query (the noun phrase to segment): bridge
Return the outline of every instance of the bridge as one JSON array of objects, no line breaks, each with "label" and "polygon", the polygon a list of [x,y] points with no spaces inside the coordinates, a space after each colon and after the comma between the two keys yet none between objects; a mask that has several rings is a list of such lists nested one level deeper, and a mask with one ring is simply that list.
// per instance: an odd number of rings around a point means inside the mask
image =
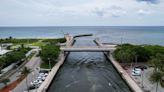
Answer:
[{"label": "bridge", "polygon": [[95,52],[104,51],[108,52],[113,51],[115,50],[117,45],[114,44],[110,45],[106,45],[102,44],[98,38],[93,41],[98,45],[96,46],[72,46],[75,40],[74,39],[74,38],[84,36],[90,36],[93,34],[86,34],[75,36],[74,37],[69,35],[70,34],[65,34],[66,42],[66,46],[62,47],[60,47],[60,50],[66,52],[78,52],[85,51],[89,51],[93,52],[94,51]]},{"label": "bridge", "polygon": [[68,51],[75,52],[81,51],[79,52],[84,51],[96,51],[94,52],[101,51],[112,51],[116,49],[115,47],[110,47],[100,46],[102,47],[96,46],[72,46],[68,47],[63,47],[59,48],[63,51],[64,51],[68,52],[66,51],[70,52]]}]

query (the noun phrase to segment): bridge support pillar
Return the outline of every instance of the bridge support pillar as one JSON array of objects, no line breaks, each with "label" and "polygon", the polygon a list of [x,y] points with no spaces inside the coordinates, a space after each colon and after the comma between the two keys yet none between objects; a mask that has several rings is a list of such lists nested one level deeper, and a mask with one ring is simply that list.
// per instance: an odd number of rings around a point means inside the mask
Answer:
[{"label": "bridge support pillar", "polygon": [[111,51],[107,51],[107,55],[109,56],[113,53]]},{"label": "bridge support pillar", "polygon": [[110,56],[111,52],[109,51],[107,51],[107,55]]},{"label": "bridge support pillar", "polygon": [[63,51],[64,56],[65,56],[69,53],[67,51]]}]

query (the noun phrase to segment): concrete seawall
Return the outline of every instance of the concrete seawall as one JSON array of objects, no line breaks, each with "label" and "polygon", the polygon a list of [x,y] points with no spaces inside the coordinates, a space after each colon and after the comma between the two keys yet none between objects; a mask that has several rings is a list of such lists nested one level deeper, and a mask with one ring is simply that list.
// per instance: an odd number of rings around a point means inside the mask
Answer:
[{"label": "concrete seawall", "polygon": [[[69,53],[65,53],[61,51],[58,59],[60,59],[58,61],[51,70],[48,75],[46,79],[45,80],[38,89],[37,92],[46,92],[52,81],[60,68],[63,64],[65,60]],[[75,40],[74,41],[74,37],[67,35],[64,37],[67,39],[66,46],[72,46]]]},{"label": "concrete seawall", "polygon": [[75,35],[74,38],[81,37],[89,36],[93,36],[93,34],[83,34],[81,35]]},{"label": "concrete seawall", "polygon": [[[104,52],[105,56],[110,60],[112,64],[121,76],[123,78],[130,88],[130,90],[131,88],[133,92],[143,92],[143,90],[138,86],[134,80],[132,80],[132,79],[128,74],[120,65],[117,61],[115,61],[111,53],[109,52],[108,54]],[[96,40],[93,41],[99,46],[103,46],[103,45],[100,41],[96,39]]]},{"label": "concrete seawall", "polygon": [[132,79],[128,74],[120,65],[117,61],[115,61],[112,55],[109,56],[108,54],[104,53],[106,56],[111,62],[115,68],[121,76],[132,90],[134,92],[143,92],[143,90],[138,86],[134,80],[132,80]]},{"label": "concrete seawall", "polygon": [[[128,85],[132,91],[137,92],[143,92],[141,88],[133,81],[135,80],[132,80],[125,70],[118,64],[120,63],[117,63],[114,59],[111,54],[109,56],[109,52],[107,55],[104,51],[104,53],[109,60],[110,60],[112,64],[118,72]],[[46,91],[50,85],[55,76],[60,68],[64,62],[66,58],[69,53],[63,54],[65,53],[61,53],[59,57],[60,57],[58,63],[54,66],[44,82],[42,84],[37,91],[38,92],[46,92]],[[68,39],[70,40],[67,40],[67,45],[65,46],[72,46],[72,44],[73,44],[75,40],[73,39],[76,37],[72,37],[70,35]],[[103,46],[103,44],[98,40],[94,40],[97,45],[99,46]]]},{"label": "concrete seawall", "polygon": [[46,79],[38,89],[37,92],[46,92],[46,91],[50,85],[56,74],[61,66],[64,62],[67,56],[68,55],[64,55],[62,52],[59,56],[60,58],[57,64],[56,63],[54,67],[53,67],[49,73],[49,74]]}]

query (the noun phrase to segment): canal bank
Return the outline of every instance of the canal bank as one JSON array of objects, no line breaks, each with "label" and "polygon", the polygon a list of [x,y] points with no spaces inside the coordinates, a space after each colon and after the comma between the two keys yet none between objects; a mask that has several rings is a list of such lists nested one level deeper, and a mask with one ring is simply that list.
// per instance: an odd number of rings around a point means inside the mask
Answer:
[{"label": "canal bank", "polygon": [[[51,70],[48,75],[46,79],[45,80],[37,90],[37,92],[46,92],[50,85],[52,81],[56,75],[58,71],[63,64],[65,60],[69,54],[69,52],[67,53],[61,51],[60,53],[57,61],[58,61]],[[72,46],[74,43],[75,42],[74,37],[70,36],[69,34],[65,34],[66,42],[66,46]]]},{"label": "canal bank", "polygon": [[68,55],[64,55],[64,53],[61,53],[59,56],[59,60],[57,64],[55,64],[55,65],[51,70],[48,75],[46,79],[42,84],[37,90],[37,92],[46,92],[51,83],[51,82],[55,76],[61,66],[64,62],[67,56]]},{"label": "canal bank", "polygon": [[[143,91],[139,86],[138,84],[137,86],[137,84],[129,75],[120,65],[116,60],[115,61],[112,55],[113,52],[106,52],[108,53],[104,52],[104,54],[107,58],[113,65],[114,67],[118,72],[122,78],[127,84],[130,88],[131,90],[132,88],[133,92],[143,92]],[[95,39],[94,41],[97,45],[98,46],[103,47],[101,46],[105,46],[102,44],[102,41],[101,43],[99,39]]]},{"label": "canal bank", "polygon": [[106,56],[111,62],[120,75],[123,79],[124,81],[125,79],[125,81],[128,85],[130,88],[131,90],[132,88],[133,92],[143,92],[143,91],[137,84],[128,74],[117,62],[118,61],[115,61],[111,53],[110,55],[105,53],[104,53]]},{"label": "canal bank", "polygon": [[[110,62],[107,59],[103,52],[70,52],[64,63],[55,76],[52,82],[47,91],[50,92],[93,92],[132,92],[130,88],[128,86],[122,79],[121,77]],[[94,41],[93,40],[80,38],[81,39],[75,39],[77,40],[75,44],[75,46],[85,46],[87,45],[92,46],[96,44],[92,42]]]}]

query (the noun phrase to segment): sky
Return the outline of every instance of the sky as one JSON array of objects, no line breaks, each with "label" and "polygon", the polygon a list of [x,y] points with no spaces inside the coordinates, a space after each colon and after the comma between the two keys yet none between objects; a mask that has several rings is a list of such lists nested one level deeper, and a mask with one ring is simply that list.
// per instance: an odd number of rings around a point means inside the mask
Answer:
[{"label": "sky", "polygon": [[0,26],[164,26],[164,0],[0,0]]}]

